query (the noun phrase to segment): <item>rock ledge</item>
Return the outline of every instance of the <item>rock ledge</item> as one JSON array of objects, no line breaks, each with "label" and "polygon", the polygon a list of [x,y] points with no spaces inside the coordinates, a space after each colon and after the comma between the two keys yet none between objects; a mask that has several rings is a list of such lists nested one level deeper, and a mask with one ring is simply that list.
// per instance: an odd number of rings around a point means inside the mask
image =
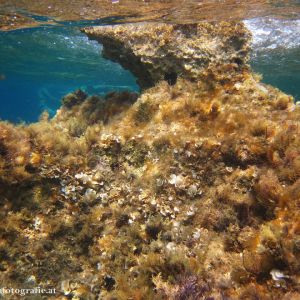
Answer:
[{"label": "rock ledge", "polygon": [[201,80],[221,83],[233,80],[248,68],[247,64],[248,60],[250,35],[242,23],[230,23],[226,22],[212,23],[203,22],[199,24],[185,25],[179,25],[148,23],[127,24],[123,25],[90,27],[82,30],[92,39],[96,40],[103,45],[103,56],[108,59],[121,64],[124,68],[129,70],[137,77],[137,81],[141,88],[147,88],[153,86],[157,82],[164,79],[173,80],[180,77],[193,81]]}]

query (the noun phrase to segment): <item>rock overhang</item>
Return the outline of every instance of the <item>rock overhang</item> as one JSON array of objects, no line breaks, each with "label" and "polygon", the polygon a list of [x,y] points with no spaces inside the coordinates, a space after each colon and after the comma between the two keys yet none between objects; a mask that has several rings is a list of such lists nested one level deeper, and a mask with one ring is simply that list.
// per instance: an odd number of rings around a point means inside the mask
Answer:
[{"label": "rock overhang", "polygon": [[244,72],[249,70],[248,64],[251,35],[242,22],[204,22],[196,24],[182,25],[156,23],[140,23],[104,26],[89,27],[82,30],[91,39],[96,40],[103,45],[102,55],[106,58],[118,63],[128,70],[132,72],[141,88],[145,89],[154,85],[161,80],[170,80],[174,82],[174,78],[180,77],[192,81],[209,81],[215,84],[238,80]]}]

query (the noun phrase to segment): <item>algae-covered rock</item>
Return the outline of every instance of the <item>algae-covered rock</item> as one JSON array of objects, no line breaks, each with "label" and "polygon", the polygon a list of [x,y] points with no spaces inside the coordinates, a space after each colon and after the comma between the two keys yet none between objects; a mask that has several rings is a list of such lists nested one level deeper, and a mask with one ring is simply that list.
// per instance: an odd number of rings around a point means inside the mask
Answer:
[{"label": "algae-covered rock", "polygon": [[[91,36],[103,41],[107,56],[125,65],[137,75],[143,87],[156,84],[139,95],[130,92],[110,93],[103,97],[86,95],[78,91],[65,97],[64,104],[51,120],[44,116],[36,124],[17,126],[0,121],[0,282],[7,287],[34,286],[57,289],[56,295],[43,295],[49,299],[219,299],[299,299],[300,242],[300,141],[300,107],[294,104],[293,99],[273,87],[259,83],[259,78],[247,68],[248,34],[240,23],[203,24],[184,26],[154,24],[124,25],[87,29]],[[190,64],[191,68],[186,69],[183,64]],[[179,74],[175,82],[174,73]]]},{"label": "algae-covered rock", "polygon": [[73,93],[70,93],[63,97],[62,102],[62,104],[68,108],[71,108],[72,106],[77,105],[81,103],[86,99],[87,96],[82,90],[78,90]]},{"label": "algae-covered rock", "polygon": [[218,82],[230,81],[237,78],[247,67],[250,34],[243,25],[242,23],[229,23],[225,22],[217,23],[211,23],[203,22],[203,23],[187,25],[178,25],[150,23],[145,23],[129,24],[113,26],[103,26],[87,28],[83,30],[90,38],[99,41],[103,46],[103,56],[111,60],[119,63],[126,69],[130,70],[137,78],[138,84],[143,88],[152,86],[160,80],[165,79],[171,83],[176,82],[176,77],[180,77],[194,81],[199,80],[206,80]]}]

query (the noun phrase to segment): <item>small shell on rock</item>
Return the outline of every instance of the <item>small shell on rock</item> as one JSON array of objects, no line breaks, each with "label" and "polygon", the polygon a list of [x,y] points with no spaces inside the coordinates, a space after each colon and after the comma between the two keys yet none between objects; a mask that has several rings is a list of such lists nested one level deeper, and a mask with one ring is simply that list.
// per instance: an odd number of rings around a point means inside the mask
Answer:
[{"label": "small shell on rock", "polygon": [[97,195],[96,191],[92,189],[87,189],[85,193],[84,197],[86,201],[92,201],[96,199]]},{"label": "small shell on rock", "polygon": [[157,205],[157,203],[155,199],[152,199],[151,202],[152,205]]},{"label": "small shell on rock", "polygon": [[69,280],[65,280],[61,282],[61,290],[63,291],[64,295],[69,295],[71,292],[72,291],[70,286],[70,282]]},{"label": "small shell on rock", "polygon": [[168,252],[172,252],[176,250],[176,246],[174,242],[170,242],[166,245],[166,249]]},{"label": "small shell on rock", "polygon": [[169,181],[169,183],[175,186],[176,187],[182,187],[184,182],[184,179],[182,175],[171,174]]},{"label": "small shell on rock", "polygon": [[34,228],[35,230],[39,230],[41,227],[41,219],[38,217],[36,217],[34,223]]},{"label": "small shell on rock", "polygon": [[195,215],[195,211],[190,210],[186,213],[187,215],[187,216],[191,217],[189,216],[194,216]]},{"label": "small shell on rock", "polygon": [[197,187],[196,185],[192,185],[188,188],[187,192],[189,196],[194,197],[197,193],[198,192]]},{"label": "small shell on rock", "polygon": [[199,239],[201,235],[201,232],[198,228],[193,234],[193,238],[196,240],[198,240]]},{"label": "small shell on rock", "polygon": [[180,224],[178,221],[174,221],[173,223],[173,227],[178,228],[179,228]]},{"label": "small shell on rock", "polygon": [[273,269],[270,271],[270,275],[271,275],[273,280],[276,281],[282,280],[286,278],[289,278],[289,276],[284,274],[279,270],[275,269]]},{"label": "small shell on rock", "polygon": [[159,178],[159,179],[156,180],[156,185],[159,187],[163,185],[164,184],[164,180]]},{"label": "small shell on rock", "polygon": [[31,283],[35,283],[36,281],[36,277],[33,275],[32,275],[28,277],[27,282]]},{"label": "small shell on rock", "polygon": [[175,212],[179,212],[179,208],[175,206],[174,209]]},{"label": "small shell on rock", "polygon": [[232,173],[233,172],[233,168],[231,167],[227,167],[225,168],[228,173]]}]

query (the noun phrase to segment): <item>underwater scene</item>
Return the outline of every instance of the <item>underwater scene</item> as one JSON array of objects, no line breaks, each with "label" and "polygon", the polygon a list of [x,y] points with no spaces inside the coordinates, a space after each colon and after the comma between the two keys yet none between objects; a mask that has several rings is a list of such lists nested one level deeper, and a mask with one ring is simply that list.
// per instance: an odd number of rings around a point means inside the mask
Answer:
[{"label": "underwater scene", "polygon": [[0,0],[0,299],[149,300],[300,300],[300,1],[232,1],[114,0],[64,1]]}]

